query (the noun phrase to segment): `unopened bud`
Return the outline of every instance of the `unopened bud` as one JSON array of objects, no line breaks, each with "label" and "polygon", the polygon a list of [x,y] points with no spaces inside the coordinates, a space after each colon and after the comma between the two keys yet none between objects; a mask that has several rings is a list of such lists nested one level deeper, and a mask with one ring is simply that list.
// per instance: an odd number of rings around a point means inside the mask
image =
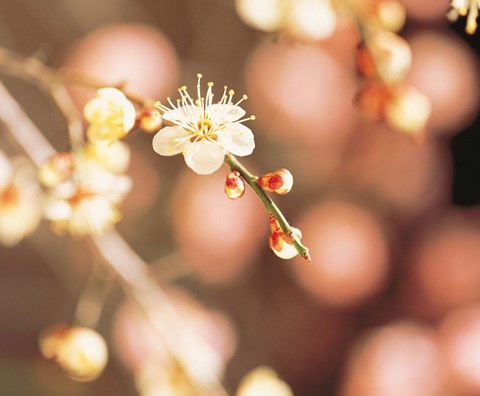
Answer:
[{"label": "unopened bud", "polygon": [[39,172],[38,176],[41,183],[48,187],[51,187],[60,183],[66,180],[70,176],[73,169],[73,162],[71,154],[67,152],[56,154],[47,159],[47,161],[39,168]]},{"label": "unopened bud", "polygon": [[393,97],[388,102],[385,109],[385,116],[388,123],[394,127],[408,134],[415,135],[424,130],[431,113],[431,103],[427,97],[416,89],[410,86],[400,86],[395,89]]},{"label": "unopened bud", "polygon": [[405,22],[406,18],[406,13],[405,8],[399,1],[395,0],[382,0],[378,2],[376,11],[376,15],[379,25],[384,29],[392,32],[396,32],[400,30],[403,26]]},{"label": "unopened bud", "polygon": [[389,84],[398,82],[404,79],[410,69],[412,61],[412,53],[408,42],[396,34],[388,31],[381,31],[369,37],[365,44],[360,44],[357,50],[356,59],[358,71],[363,75],[370,78],[375,77]]},{"label": "unopened bud", "polygon": [[300,230],[291,226],[291,235],[286,235],[281,228],[274,216],[270,214],[269,221],[271,232],[269,239],[269,246],[277,256],[283,259],[290,259],[298,255],[298,252],[293,244],[294,240],[296,239],[300,240],[302,238],[302,234]]},{"label": "unopened bud", "polygon": [[159,111],[151,107],[145,107],[141,112],[139,116],[139,126],[141,130],[147,133],[153,133],[158,131],[162,126],[162,119],[161,115]]},{"label": "unopened bud", "polygon": [[231,199],[237,199],[243,196],[245,189],[245,185],[243,180],[241,177],[239,172],[234,170],[230,172],[227,176],[225,184],[225,194]]},{"label": "unopened bud", "polygon": [[382,119],[384,114],[386,104],[391,96],[390,88],[386,84],[373,82],[365,85],[358,91],[354,99],[354,103],[360,113],[369,118],[378,121]]},{"label": "unopened bud", "polygon": [[273,172],[262,175],[257,181],[258,185],[263,189],[270,192],[274,192],[281,195],[287,194],[292,188],[293,184],[293,176],[287,169],[281,168]]},{"label": "unopened bud", "polygon": [[102,336],[95,331],[91,329],[83,327],[71,326],[64,324],[59,324],[44,332],[40,337],[39,342],[40,349],[43,356],[48,359],[54,359],[67,374],[73,379],[79,381],[91,381],[98,377],[102,372],[107,364],[108,356],[108,351],[107,346]]}]

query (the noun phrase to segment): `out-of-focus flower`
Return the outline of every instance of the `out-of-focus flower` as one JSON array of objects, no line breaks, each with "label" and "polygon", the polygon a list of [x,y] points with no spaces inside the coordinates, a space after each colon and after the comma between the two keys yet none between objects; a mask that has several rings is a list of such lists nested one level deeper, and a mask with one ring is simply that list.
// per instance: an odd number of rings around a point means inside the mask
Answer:
[{"label": "out-of-focus flower", "polygon": [[293,176],[288,170],[284,168],[280,168],[273,172],[265,174],[260,177],[257,182],[263,189],[270,192],[274,192],[281,195],[285,195],[292,189],[293,185]]},{"label": "out-of-focus flower", "polygon": [[[115,161],[117,156],[121,157],[126,153],[120,148],[121,155],[117,153],[110,158],[108,154],[100,158],[93,154],[88,147],[74,154],[74,169],[71,178],[51,188],[47,196],[44,209],[44,216],[52,222],[53,231],[60,234],[68,232],[74,235],[98,235],[120,220],[121,214],[117,207],[131,189],[131,181],[129,177],[122,174],[112,173],[109,169],[123,170],[124,164],[124,158],[120,161]],[[97,150],[110,150],[105,147],[101,149],[95,145],[89,148],[98,154]],[[115,150],[114,145],[110,149]],[[99,162],[99,158],[104,160]]]},{"label": "out-of-focus flower", "polygon": [[227,176],[225,184],[225,194],[231,199],[237,199],[243,196],[245,189],[245,184],[238,171],[231,171]]},{"label": "out-of-focus flower", "polygon": [[83,150],[83,154],[86,160],[94,162],[95,164],[109,172],[118,173],[122,173],[126,171],[130,163],[130,149],[127,144],[120,141],[115,141],[108,143],[87,143]]},{"label": "out-of-focus flower", "polygon": [[89,328],[59,324],[47,330],[40,335],[39,342],[40,351],[45,358],[50,359],[54,359],[67,374],[73,379],[79,381],[91,381],[95,379],[103,372],[108,360],[108,351],[106,343],[101,335],[97,332]]},{"label": "out-of-focus flower", "polygon": [[293,396],[293,392],[287,383],[282,380],[273,370],[268,367],[258,367],[247,374],[242,380],[237,391],[236,396]]},{"label": "out-of-focus flower", "polygon": [[480,4],[480,0],[452,0],[450,4],[451,8],[447,14],[448,18],[452,21],[456,21],[459,16],[467,16],[466,28],[465,31],[469,34],[474,34],[476,31],[478,25],[477,20],[479,14]]},{"label": "out-of-focus flower", "polygon": [[122,92],[114,88],[103,88],[98,90],[97,97],[89,101],[84,108],[84,116],[90,125],[87,130],[88,139],[93,142],[99,142],[104,141],[111,142],[122,138],[133,128],[136,118],[136,112],[133,105]]},{"label": "out-of-focus flower", "polygon": [[282,31],[294,37],[304,40],[320,40],[329,37],[335,29],[336,25],[336,15],[331,3],[329,0],[236,0],[236,10],[243,21],[254,28],[268,32]]},{"label": "out-of-focus flower", "polygon": [[241,123],[254,118],[253,116],[242,119],[246,112],[238,105],[248,97],[244,96],[238,102],[233,103],[234,90],[227,91],[227,87],[224,87],[224,93],[219,102],[214,104],[212,91],[213,83],[208,83],[208,88],[205,98],[201,96],[200,87],[201,76],[199,73],[197,87],[197,101],[188,94],[186,87],[179,88],[181,99],[177,100],[176,106],[169,98],[170,108],[158,103],[157,108],[163,111],[162,118],[176,125],[162,128],[155,136],[153,140],[153,148],[159,155],[170,156],[183,153],[187,165],[195,172],[199,174],[210,174],[219,169],[224,160],[225,153],[229,152],[235,155],[244,156],[251,154],[255,146],[253,132]]},{"label": "out-of-focus flower", "polygon": [[298,252],[293,244],[293,237],[295,235],[298,239],[302,239],[302,234],[300,230],[293,227],[292,226],[292,230],[293,236],[290,236],[285,234],[278,223],[274,216],[270,214],[269,218],[269,222],[271,231],[269,238],[269,246],[277,256],[283,259],[290,259],[298,255]]},{"label": "out-of-focus flower", "polygon": [[387,101],[385,109],[385,116],[388,123],[401,131],[413,136],[417,135],[424,130],[427,123],[430,117],[431,111],[431,103],[427,97],[412,86],[397,86],[392,92],[392,98]]},{"label": "out-of-focus flower", "polygon": [[20,159],[12,163],[0,150],[0,243],[9,246],[13,246],[25,237],[31,234],[37,227],[41,218],[41,193],[36,178],[35,170],[27,163]]}]

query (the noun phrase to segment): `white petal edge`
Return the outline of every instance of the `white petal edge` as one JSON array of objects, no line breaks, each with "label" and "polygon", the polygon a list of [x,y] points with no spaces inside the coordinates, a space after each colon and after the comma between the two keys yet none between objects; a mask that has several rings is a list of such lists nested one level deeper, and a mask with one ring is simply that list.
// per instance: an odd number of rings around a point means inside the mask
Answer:
[{"label": "white petal edge", "polygon": [[206,110],[208,117],[212,120],[214,124],[217,124],[229,122],[233,122],[238,120],[246,114],[245,110],[239,106],[228,104],[213,104],[208,106]]},{"label": "white petal edge", "polygon": [[162,114],[162,118],[173,123],[178,124],[185,124],[190,121],[195,123],[200,117],[200,107],[193,105],[186,106],[182,106],[177,109],[168,110]]},{"label": "white petal edge", "polygon": [[243,125],[238,123],[234,123],[226,126],[223,130],[219,132],[217,140],[220,145],[227,151],[235,155],[242,156],[250,155],[253,151],[255,147],[254,136],[251,130],[247,127]]},{"label": "white petal edge", "polygon": [[191,143],[190,142],[191,133],[182,128],[178,126],[163,127],[159,132],[157,132],[153,139],[152,144],[154,151],[161,155],[166,156],[172,156],[184,152]]},{"label": "white petal edge", "polygon": [[190,168],[195,172],[202,175],[207,175],[213,173],[220,168],[223,163],[225,154],[220,145],[216,142],[214,142],[204,139],[202,140],[191,144],[185,153],[185,161]]}]

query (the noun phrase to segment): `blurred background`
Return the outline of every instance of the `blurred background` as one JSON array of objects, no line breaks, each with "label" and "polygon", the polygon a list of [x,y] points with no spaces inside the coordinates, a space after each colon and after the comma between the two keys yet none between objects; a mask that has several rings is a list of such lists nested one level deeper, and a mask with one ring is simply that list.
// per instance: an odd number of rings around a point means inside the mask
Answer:
[{"label": "blurred background", "polygon": [[[268,223],[264,208],[250,190],[238,201],[229,201],[222,192],[227,167],[210,176],[198,176],[185,167],[182,156],[167,158],[156,155],[151,148],[151,135],[134,132],[125,139],[133,151],[129,172],[135,186],[122,207],[124,217],[117,229],[151,267],[160,284],[181,287],[178,299],[189,306],[193,328],[211,339],[228,361],[224,383],[231,395],[246,372],[259,365],[271,365],[292,388],[295,395],[410,395],[480,395],[480,124],[478,113],[480,100],[479,35],[466,36],[464,18],[451,25],[445,17],[448,0],[404,1],[408,21],[402,33],[411,45],[414,61],[407,80],[431,99],[432,111],[425,140],[417,143],[382,123],[367,121],[351,104],[360,84],[354,65],[354,51],[359,39],[351,20],[340,17],[332,37],[310,44],[252,30],[239,19],[232,0],[16,0],[0,0],[0,45],[25,55],[34,54],[50,66],[76,68],[113,85],[123,81],[127,90],[162,101],[184,83],[194,92],[197,72],[214,83],[219,97],[224,84],[249,97],[244,106],[257,120],[247,124],[255,132],[256,150],[245,162],[258,175],[284,166],[292,172],[295,181],[292,192],[275,200],[293,226],[302,229],[304,243],[311,248],[313,263],[279,260],[267,247]],[[0,396],[139,395],[133,373],[143,363],[149,341],[110,274],[102,274],[97,284],[103,309],[98,329],[108,342],[112,355],[102,377],[90,383],[76,383],[40,355],[37,345],[39,333],[51,324],[71,321],[79,298],[99,260],[86,240],[54,236],[45,221],[34,235],[12,248],[0,248]],[[65,120],[45,94],[33,84],[1,74],[3,82],[58,151],[69,149]],[[80,108],[95,93],[90,90],[77,87],[70,92]],[[2,126],[0,148],[13,155],[16,149]]]}]

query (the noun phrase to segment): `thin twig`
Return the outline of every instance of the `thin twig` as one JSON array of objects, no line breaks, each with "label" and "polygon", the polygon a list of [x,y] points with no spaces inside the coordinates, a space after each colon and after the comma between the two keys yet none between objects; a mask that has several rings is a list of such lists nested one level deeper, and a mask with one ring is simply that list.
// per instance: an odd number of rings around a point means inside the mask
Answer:
[{"label": "thin twig", "polygon": [[235,170],[239,172],[242,177],[249,185],[259,198],[265,207],[268,213],[273,215],[279,224],[284,234],[293,239],[293,245],[301,257],[302,257],[309,262],[311,260],[308,248],[302,244],[299,238],[295,234],[285,217],[278,207],[258,184],[257,179],[233,154],[225,154],[225,163],[229,166],[231,170]]}]

